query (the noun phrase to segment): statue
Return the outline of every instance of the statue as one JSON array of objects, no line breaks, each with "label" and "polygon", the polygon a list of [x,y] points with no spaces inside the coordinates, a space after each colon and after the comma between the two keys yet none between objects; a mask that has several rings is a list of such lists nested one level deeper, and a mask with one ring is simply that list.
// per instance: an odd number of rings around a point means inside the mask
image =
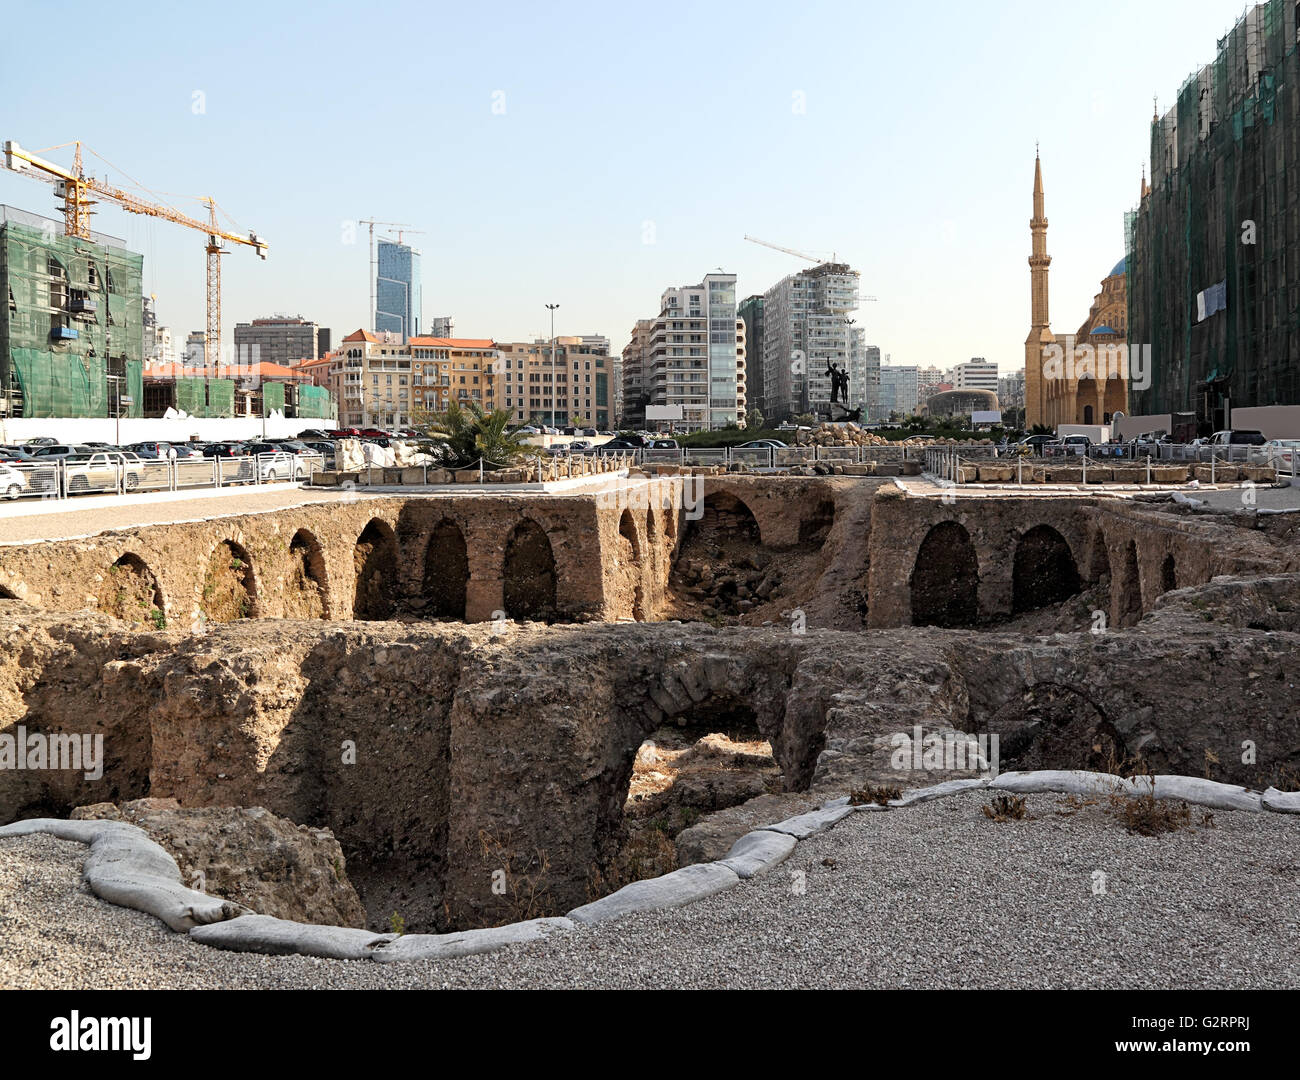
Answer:
[{"label": "statue", "polygon": [[836,368],[828,359],[826,374],[831,380],[831,404],[840,403],[847,407],[848,401],[848,393],[849,375],[843,367]]}]

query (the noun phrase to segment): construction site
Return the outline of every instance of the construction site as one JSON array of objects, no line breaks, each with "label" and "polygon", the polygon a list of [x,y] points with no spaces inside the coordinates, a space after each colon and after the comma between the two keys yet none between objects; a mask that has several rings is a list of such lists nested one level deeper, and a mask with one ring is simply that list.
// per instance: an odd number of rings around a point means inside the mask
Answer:
[{"label": "construction site", "polygon": [[[229,361],[221,343],[221,258],[231,245],[249,247],[265,259],[266,244],[256,233],[236,234],[218,225],[216,200],[206,199],[208,221],[197,220],[172,207],[150,202],[87,175],[82,166],[82,145],[76,142],[73,167],[69,170],[6,141],[4,167],[53,185],[63,221],[0,205],[0,347],[0,419],[71,418],[158,418],[181,414],[194,418],[273,417],[331,419],[336,413],[326,389],[284,378],[265,378],[264,364]],[[162,374],[145,372],[143,256],[127,250],[124,241],[89,229],[90,207],[101,200],[131,213],[197,230],[205,235],[207,320],[201,363]]]},{"label": "construction site", "polygon": [[[1144,183],[1139,208],[1127,216],[1129,340],[1152,347],[1150,385],[1131,387],[1134,415],[1194,413],[1199,435],[1232,426],[1234,411],[1292,404],[1300,400],[1300,185],[1289,183],[1289,173],[1300,175],[1300,65],[1296,4],[1272,0],[1248,11],[1219,43],[1216,59],[1187,78],[1173,108],[1151,120],[1150,185]],[[1260,417],[1237,414],[1235,422],[1256,428]]]}]

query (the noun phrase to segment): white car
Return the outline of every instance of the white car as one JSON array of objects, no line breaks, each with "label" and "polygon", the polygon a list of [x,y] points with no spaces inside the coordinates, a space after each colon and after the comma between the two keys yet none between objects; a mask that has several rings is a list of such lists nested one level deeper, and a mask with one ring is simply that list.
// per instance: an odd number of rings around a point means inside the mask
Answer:
[{"label": "white car", "polygon": [[25,474],[6,465],[0,465],[0,493],[6,498],[11,500],[16,499],[28,488],[28,480]]},{"label": "white car", "polygon": [[287,452],[279,452],[272,454],[262,454],[257,457],[259,477],[264,482],[275,480],[291,480],[304,474],[306,469],[305,462],[300,471],[297,465],[297,456]]},{"label": "white car", "polygon": [[1297,464],[1300,463],[1300,439],[1274,439],[1268,441],[1263,448],[1269,461],[1276,461],[1280,471],[1296,475]]}]

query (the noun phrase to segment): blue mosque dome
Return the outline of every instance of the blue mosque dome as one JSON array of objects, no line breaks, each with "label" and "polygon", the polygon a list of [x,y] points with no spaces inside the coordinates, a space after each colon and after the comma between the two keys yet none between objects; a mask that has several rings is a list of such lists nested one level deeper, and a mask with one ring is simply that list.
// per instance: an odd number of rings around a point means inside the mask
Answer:
[{"label": "blue mosque dome", "polygon": [[1121,259],[1107,276],[1114,276],[1120,274],[1124,274],[1126,271],[1126,257]]}]

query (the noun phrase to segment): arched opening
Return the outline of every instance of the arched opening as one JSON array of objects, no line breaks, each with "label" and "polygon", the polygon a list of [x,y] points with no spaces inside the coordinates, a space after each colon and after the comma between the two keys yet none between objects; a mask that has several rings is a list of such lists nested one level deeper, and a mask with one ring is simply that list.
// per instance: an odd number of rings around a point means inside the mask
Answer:
[{"label": "arched opening", "polygon": [[823,499],[817,505],[810,515],[800,521],[799,530],[799,544],[817,548],[822,546],[834,522],[835,507],[833,500]]},{"label": "arched opening", "polygon": [[1060,603],[1078,593],[1080,585],[1077,567],[1068,543],[1057,530],[1047,525],[1038,525],[1023,534],[1016,547],[1013,568],[1013,612],[1017,614]]},{"label": "arched opening", "polygon": [[1172,553],[1167,553],[1163,561],[1161,572],[1161,592],[1165,593],[1178,589],[1175,558]]},{"label": "arched opening", "polygon": [[1093,424],[1094,408],[1092,405],[1085,405],[1083,409],[1083,422],[1085,425],[1089,425]]},{"label": "arched opening", "polygon": [[635,522],[629,509],[625,509],[621,516],[619,526],[619,566],[632,594],[632,617],[637,621],[644,621],[645,617],[644,607],[642,553],[636,530]]},{"label": "arched opening", "polygon": [[966,529],[957,522],[945,521],[931,528],[919,548],[910,582],[913,624],[946,627],[964,627],[974,625],[978,617],[978,561],[974,546]]},{"label": "arched opening", "polygon": [[306,529],[299,529],[292,537],[289,548],[290,564],[290,576],[286,607],[288,617],[313,618],[323,618],[326,614],[328,593],[327,574],[322,547],[314,534]]},{"label": "arched opening", "polygon": [[397,544],[392,528],[380,519],[372,519],[359,536],[354,551],[355,587],[353,617],[360,620],[377,621],[390,618],[394,611],[397,592]]},{"label": "arched opening", "polygon": [[685,540],[689,541],[697,536],[718,542],[729,541],[757,545],[761,542],[759,526],[751,510],[742,500],[729,492],[718,492],[704,497],[699,518],[687,520]]},{"label": "arched opening", "polygon": [[256,585],[254,572],[247,551],[235,541],[227,540],[217,545],[209,558],[203,585],[200,609],[208,622],[228,622],[254,617],[256,613]]},{"label": "arched opening", "polygon": [[505,613],[512,619],[552,620],[556,613],[556,568],[551,544],[544,530],[532,519],[524,519],[512,531],[507,541],[503,569],[503,596]]},{"label": "arched opening", "polygon": [[106,614],[132,624],[161,630],[166,624],[163,596],[155,575],[138,555],[128,553],[123,555],[110,566],[99,586],[97,598],[97,609]]},{"label": "arched opening", "polygon": [[1117,600],[1118,625],[1122,627],[1135,625],[1142,617],[1142,601],[1139,564],[1136,543],[1130,539],[1125,552],[1123,571],[1120,579]]},{"label": "arched opening", "polygon": [[430,618],[464,620],[469,569],[466,541],[459,527],[453,521],[443,520],[432,530],[426,547],[422,587],[423,613]]}]

